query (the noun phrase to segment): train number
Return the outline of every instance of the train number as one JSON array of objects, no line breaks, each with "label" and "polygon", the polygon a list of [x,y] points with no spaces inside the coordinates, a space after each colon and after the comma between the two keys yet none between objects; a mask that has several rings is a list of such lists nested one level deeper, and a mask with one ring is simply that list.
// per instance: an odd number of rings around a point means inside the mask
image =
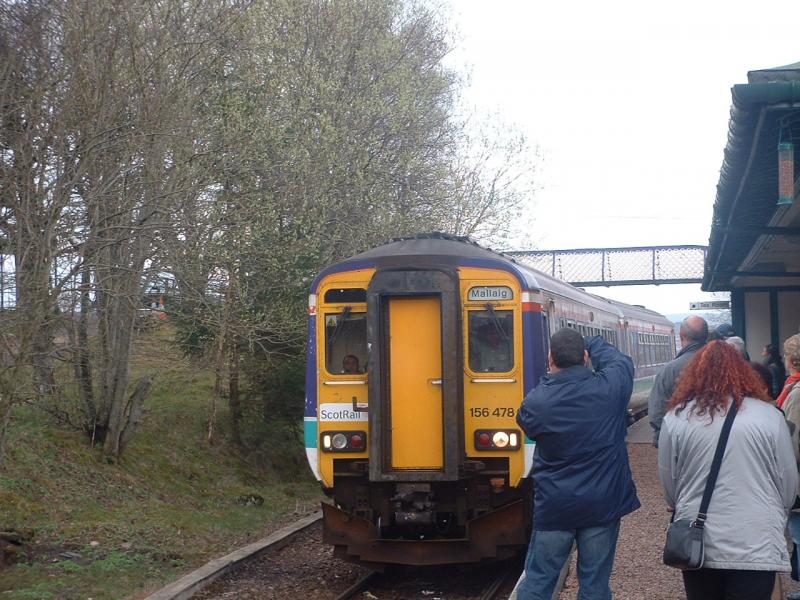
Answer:
[{"label": "train number", "polygon": [[494,408],[493,410],[487,407],[474,407],[470,409],[470,417],[487,417],[491,416],[504,417],[515,417],[515,408],[503,407]]}]

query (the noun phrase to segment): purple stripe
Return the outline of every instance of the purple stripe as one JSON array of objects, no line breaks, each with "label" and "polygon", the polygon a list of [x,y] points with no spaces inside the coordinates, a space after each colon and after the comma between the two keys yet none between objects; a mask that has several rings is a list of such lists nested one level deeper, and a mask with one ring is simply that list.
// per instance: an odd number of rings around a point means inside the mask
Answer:
[{"label": "purple stripe", "polygon": [[523,312],[523,386],[525,395],[533,389],[546,371],[546,352],[543,329],[544,324],[541,312]]}]

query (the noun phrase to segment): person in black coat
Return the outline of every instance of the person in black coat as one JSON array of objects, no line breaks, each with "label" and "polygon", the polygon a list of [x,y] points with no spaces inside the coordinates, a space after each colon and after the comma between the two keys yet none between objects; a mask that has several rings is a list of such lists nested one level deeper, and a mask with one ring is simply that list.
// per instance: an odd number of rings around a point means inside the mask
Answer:
[{"label": "person in black coat", "polygon": [[780,394],[783,388],[786,378],[786,372],[784,362],[777,348],[772,344],[767,344],[762,351],[763,363],[769,371],[772,377],[772,388],[770,391],[773,398],[777,398]]}]

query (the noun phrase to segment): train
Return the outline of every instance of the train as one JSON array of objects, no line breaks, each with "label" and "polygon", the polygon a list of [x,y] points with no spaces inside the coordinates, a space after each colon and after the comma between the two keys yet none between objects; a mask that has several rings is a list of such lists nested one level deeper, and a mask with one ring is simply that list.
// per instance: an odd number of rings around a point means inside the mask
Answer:
[{"label": "train", "polygon": [[484,562],[511,557],[527,546],[533,518],[531,469],[535,446],[514,420],[522,400],[546,372],[549,336],[562,327],[574,328],[586,336],[600,335],[634,359],[637,379],[644,380],[675,355],[673,324],[655,311],[602,298],[540,272],[463,237],[436,233],[397,239],[327,267],[313,281],[309,297],[304,433],[308,464],[331,501],[323,503],[323,539],[338,557],[368,565],[425,565]]}]

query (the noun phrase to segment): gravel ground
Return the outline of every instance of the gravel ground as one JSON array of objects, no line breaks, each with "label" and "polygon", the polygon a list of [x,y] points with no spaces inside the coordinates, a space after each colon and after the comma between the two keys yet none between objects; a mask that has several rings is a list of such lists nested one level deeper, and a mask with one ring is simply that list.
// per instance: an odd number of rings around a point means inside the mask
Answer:
[{"label": "gravel ground", "polygon": [[194,597],[200,599],[235,599],[239,600],[280,599],[328,600],[343,592],[368,570],[364,568],[334,558],[331,547],[321,544],[321,523],[317,523],[298,535],[289,545],[248,564],[225,576]]},{"label": "gravel ground", "polygon": [[[623,518],[612,575],[611,586],[615,600],[644,600],[677,599],[685,597],[680,572],[664,565],[661,560],[666,528],[669,518],[658,478],[657,465],[657,451],[649,444],[628,444],[629,456],[639,498],[642,505],[640,509]],[[578,585],[573,557],[573,565],[560,598],[564,600],[577,599]]]}]

